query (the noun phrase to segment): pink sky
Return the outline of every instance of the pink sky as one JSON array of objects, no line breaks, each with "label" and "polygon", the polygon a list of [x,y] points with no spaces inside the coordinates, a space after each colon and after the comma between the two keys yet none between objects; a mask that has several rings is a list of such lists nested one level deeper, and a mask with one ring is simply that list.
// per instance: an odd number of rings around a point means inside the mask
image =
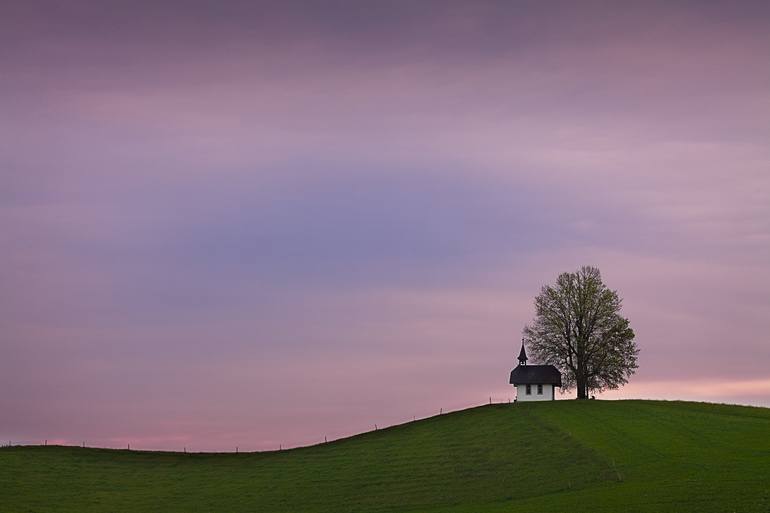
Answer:
[{"label": "pink sky", "polygon": [[613,2],[438,2],[434,3],[76,2],[26,2],[0,8],[0,386],[0,439],[35,443],[46,439],[105,446],[206,450],[253,450],[312,443],[469,405],[514,397],[507,380],[540,286],[582,265],[599,266],[608,285],[619,291],[641,350],[639,371],[628,386],[604,397],[683,399],[770,405],[770,8],[763,2],[648,4],[622,7]]}]

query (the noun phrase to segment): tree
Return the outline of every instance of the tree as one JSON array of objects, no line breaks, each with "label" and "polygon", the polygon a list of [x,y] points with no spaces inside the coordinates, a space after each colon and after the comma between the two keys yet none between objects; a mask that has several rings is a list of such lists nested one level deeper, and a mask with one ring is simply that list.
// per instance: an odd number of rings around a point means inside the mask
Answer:
[{"label": "tree", "polygon": [[625,384],[638,367],[637,360],[639,350],[634,341],[635,334],[629,325],[629,321],[619,314],[623,302],[617,292],[607,288],[603,282],[598,268],[585,266],[573,273],[563,273],[558,276],[555,285],[545,285],[535,299],[536,315],[534,321],[524,328],[524,338],[532,354],[544,363],[554,365],[562,371],[564,390],[577,388],[577,399],[587,399],[590,391],[616,389]]}]

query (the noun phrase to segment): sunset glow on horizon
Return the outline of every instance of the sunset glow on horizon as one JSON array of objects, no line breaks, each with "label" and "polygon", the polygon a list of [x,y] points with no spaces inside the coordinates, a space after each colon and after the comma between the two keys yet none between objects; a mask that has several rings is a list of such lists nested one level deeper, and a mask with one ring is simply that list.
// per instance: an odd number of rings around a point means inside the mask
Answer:
[{"label": "sunset glow on horizon", "polygon": [[74,2],[18,2],[0,7],[0,399],[0,440],[173,450],[266,450],[314,443],[446,411],[515,397],[508,378],[540,287],[583,265],[597,265],[607,286],[618,291],[641,352],[638,371],[627,386],[598,398],[659,398],[770,405],[770,2],[644,2],[636,6],[607,2],[225,2]]}]

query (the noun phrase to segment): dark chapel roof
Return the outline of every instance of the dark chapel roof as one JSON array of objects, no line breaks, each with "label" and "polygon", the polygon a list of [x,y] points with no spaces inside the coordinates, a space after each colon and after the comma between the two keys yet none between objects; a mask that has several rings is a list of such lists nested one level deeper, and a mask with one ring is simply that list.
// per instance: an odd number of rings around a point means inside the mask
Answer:
[{"label": "dark chapel roof", "polygon": [[509,383],[514,385],[523,384],[550,384],[561,387],[562,385],[560,371],[552,365],[519,365],[511,371]]}]

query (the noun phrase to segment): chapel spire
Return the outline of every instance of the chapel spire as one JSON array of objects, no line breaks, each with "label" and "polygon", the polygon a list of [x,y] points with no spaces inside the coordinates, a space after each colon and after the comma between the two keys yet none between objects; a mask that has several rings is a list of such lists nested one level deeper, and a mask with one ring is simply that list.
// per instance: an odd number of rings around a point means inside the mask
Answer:
[{"label": "chapel spire", "polygon": [[523,366],[528,364],[527,363],[528,357],[527,357],[525,349],[524,340],[523,338],[522,340],[522,344],[519,356],[518,357],[519,364]]}]

